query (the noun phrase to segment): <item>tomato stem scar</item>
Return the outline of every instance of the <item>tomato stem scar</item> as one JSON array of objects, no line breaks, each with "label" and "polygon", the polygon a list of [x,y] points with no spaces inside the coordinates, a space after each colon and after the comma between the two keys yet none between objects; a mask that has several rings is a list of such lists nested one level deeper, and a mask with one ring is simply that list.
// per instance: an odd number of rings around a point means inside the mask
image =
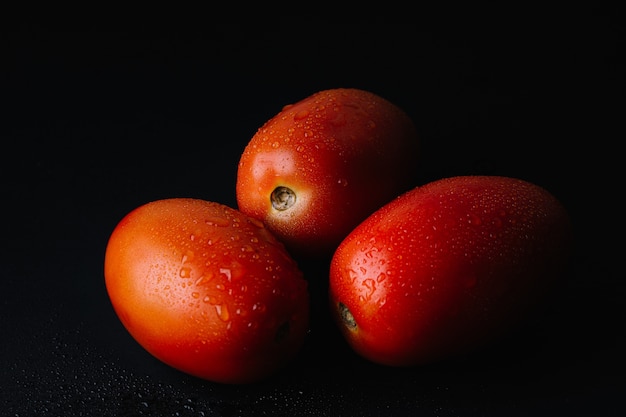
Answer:
[{"label": "tomato stem scar", "polygon": [[354,318],[354,317],[346,305],[340,302],[338,304],[339,313],[342,320],[344,324],[348,329],[353,331],[357,329],[357,324]]},{"label": "tomato stem scar", "polygon": [[272,191],[270,198],[273,208],[280,211],[283,211],[288,209],[294,205],[296,201],[296,195],[294,191],[287,187],[282,186],[278,186]]}]

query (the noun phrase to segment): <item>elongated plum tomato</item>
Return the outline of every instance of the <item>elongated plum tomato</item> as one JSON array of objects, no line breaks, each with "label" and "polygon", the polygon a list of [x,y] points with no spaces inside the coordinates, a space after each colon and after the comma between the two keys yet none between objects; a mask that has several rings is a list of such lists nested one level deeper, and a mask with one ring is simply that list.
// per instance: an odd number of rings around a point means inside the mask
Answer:
[{"label": "elongated plum tomato", "polygon": [[295,356],[304,341],[309,319],[309,298],[307,284],[296,264],[285,251],[284,247],[260,222],[224,205],[197,199],[174,198],[151,202],[137,208],[124,217],[113,231],[106,249],[104,268],[106,288],[114,309],[122,323],[137,342],[158,359],[179,370],[201,378],[224,383],[247,383],[263,379],[282,367]]},{"label": "elongated plum tomato", "polygon": [[330,279],[330,304],[333,315],[346,340],[357,353],[374,362],[387,365],[404,366],[423,364],[464,354],[483,346],[518,325],[554,287],[566,267],[572,235],[568,213],[554,196],[541,187],[518,179],[493,176],[468,176],[441,179],[409,191],[378,210],[357,227],[340,245],[331,260]]},{"label": "elongated plum tomato", "polygon": [[300,256],[330,256],[341,240],[361,221],[375,210],[398,195],[416,185],[415,177],[418,158],[418,138],[414,124],[404,111],[387,100],[373,93],[357,89],[340,88],[320,91],[294,104],[286,106],[259,129],[245,147],[239,162],[236,186],[238,208],[243,212],[262,221],[287,247]]}]

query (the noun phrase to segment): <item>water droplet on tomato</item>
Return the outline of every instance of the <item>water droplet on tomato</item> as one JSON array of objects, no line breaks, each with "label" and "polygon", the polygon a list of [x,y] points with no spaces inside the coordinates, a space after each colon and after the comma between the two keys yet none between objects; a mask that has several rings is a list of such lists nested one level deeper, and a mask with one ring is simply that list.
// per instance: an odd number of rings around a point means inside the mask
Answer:
[{"label": "water droplet on tomato", "polygon": [[380,283],[384,281],[387,277],[387,276],[388,275],[383,272],[382,272],[378,275],[377,280],[377,282]]},{"label": "water droplet on tomato", "polygon": [[220,227],[226,227],[230,225],[230,221],[227,219],[222,217],[212,216],[213,217],[209,217],[205,218],[205,223],[208,225]]},{"label": "water droplet on tomato", "polygon": [[365,300],[369,300],[375,291],[376,289],[376,283],[373,279],[370,278],[366,279],[362,282],[362,285],[366,287]]},{"label": "water droplet on tomato", "polygon": [[280,143],[281,142],[275,141],[271,144],[272,148],[276,148],[280,147]]},{"label": "water droplet on tomato", "polygon": [[348,183],[347,179],[343,178],[339,178],[341,179],[338,179],[337,183],[342,186],[345,187],[349,184]]},{"label": "water droplet on tomato", "polygon": [[297,112],[294,115],[293,119],[296,121],[301,120],[305,118],[310,114],[309,110],[301,110]]},{"label": "water droplet on tomato", "polygon": [[223,274],[227,279],[230,282],[232,278],[231,274],[231,270],[228,268],[220,268],[219,270],[220,274]]},{"label": "water droplet on tomato", "polygon": [[375,248],[371,248],[373,249],[368,250],[365,254],[366,257],[372,259],[377,251],[379,251]]},{"label": "water droplet on tomato", "polygon": [[469,214],[468,217],[469,218],[468,221],[470,224],[478,226],[481,225],[482,221],[478,216],[471,214]]},{"label": "water droplet on tomato", "polygon": [[189,250],[184,253],[181,261],[181,263],[185,264],[184,263],[192,261],[194,258],[195,254],[193,251]]},{"label": "water droplet on tomato", "polygon": [[187,267],[182,267],[179,272],[179,276],[182,278],[190,278],[191,274],[191,268]]},{"label": "water droplet on tomato", "polygon": [[352,269],[348,269],[347,272],[349,277],[352,282],[354,282],[358,276],[357,272]]},{"label": "water droplet on tomato", "polygon": [[215,307],[218,317],[223,321],[228,321],[230,317],[228,308],[227,308],[226,304],[216,304]]},{"label": "water droplet on tomato", "polygon": [[265,312],[266,308],[266,306],[262,303],[258,302],[253,305],[252,310],[256,312]]},{"label": "water droplet on tomato", "polygon": [[192,292],[192,297],[197,299],[198,297],[199,299],[200,294],[197,292]]}]

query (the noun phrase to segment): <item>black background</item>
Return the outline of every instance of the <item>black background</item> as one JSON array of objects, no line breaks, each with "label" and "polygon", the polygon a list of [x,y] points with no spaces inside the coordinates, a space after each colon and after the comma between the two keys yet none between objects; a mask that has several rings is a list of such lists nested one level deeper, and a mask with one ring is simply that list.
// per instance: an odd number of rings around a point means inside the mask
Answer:
[{"label": "black background", "polygon": [[[584,19],[497,21],[425,26],[421,23],[391,24],[365,20],[348,22],[290,17],[279,22],[254,21],[202,26],[198,31],[179,26],[166,32],[146,26],[129,32],[98,28],[61,32],[38,25],[3,33],[0,102],[2,229],[0,317],[0,411],[7,416],[63,415],[296,416],[615,416],[624,414],[626,326],[624,278],[618,262],[623,255],[622,156],[624,109],[624,28],[613,16],[588,14]],[[347,348],[325,317],[323,285],[312,284],[314,320],[307,344],[295,363],[269,380],[246,386],[220,385],[181,374],[152,358],[128,335],[113,312],[104,287],[103,256],[108,237],[119,220],[132,209],[151,200],[180,196],[203,198],[235,207],[235,175],[240,152],[257,129],[284,106],[324,88],[355,87],[373,91],[404,108],[417,125],[422,143],[421,183],[447,176],[479,173],[515,176],[546,187],[570,210],[577,240],[568,277],[539,315],[506,339],[462,360],[409,369],[383,368],[360,359]],[[311,281],[324,279],[326,264],[301,265]]]}]

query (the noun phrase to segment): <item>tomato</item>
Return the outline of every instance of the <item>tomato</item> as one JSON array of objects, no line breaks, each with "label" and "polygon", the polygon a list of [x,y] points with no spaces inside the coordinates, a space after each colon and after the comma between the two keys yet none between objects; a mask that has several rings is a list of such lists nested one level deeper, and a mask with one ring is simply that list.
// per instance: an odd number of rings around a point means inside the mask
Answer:
[{"label": "tomato", "polygon": [[556,197],[537,185],[519,179],[494,176],[462,176],[441,179],[411,190],[379,209],[352,231],[338,247],[331,261],[329,291],[330,305],[333,316],[347,342],[360,355],[376,363],[394,366],[419,365],[461,356],[484,346],[522,322],[555,287],[567,264],[573,235],[568,214]]},{"label": "tomato", "polygon": [[198,199],[173,198],[150,202],[133,210],[122,219],[113,231],[106,248],[104,267],[106,287],[114,310],[127,330],[141,346],[161,361],[188,374],[221,383],[245,383],[257,381],[272,374],[294,357],[304,342],[309,320],[309,297],[307,283],[294,260],[289,256],[284,247],[261,223],[228,206]]},{"label": "tomato", "polygon": [[254,134],[241,155],[237,171],[236,194],[238,208],[243,212],[262,221],[297,256],[330,256],[342,239],[361,221],[375,210],[398,195],[416,185],[416,168],[418,160],[418,139],[415,126],[406,113],[394,104],[373,93],[357,89],[340,88],[320,91],[294,104],[285,106],[280,112],[270,119]]}]

